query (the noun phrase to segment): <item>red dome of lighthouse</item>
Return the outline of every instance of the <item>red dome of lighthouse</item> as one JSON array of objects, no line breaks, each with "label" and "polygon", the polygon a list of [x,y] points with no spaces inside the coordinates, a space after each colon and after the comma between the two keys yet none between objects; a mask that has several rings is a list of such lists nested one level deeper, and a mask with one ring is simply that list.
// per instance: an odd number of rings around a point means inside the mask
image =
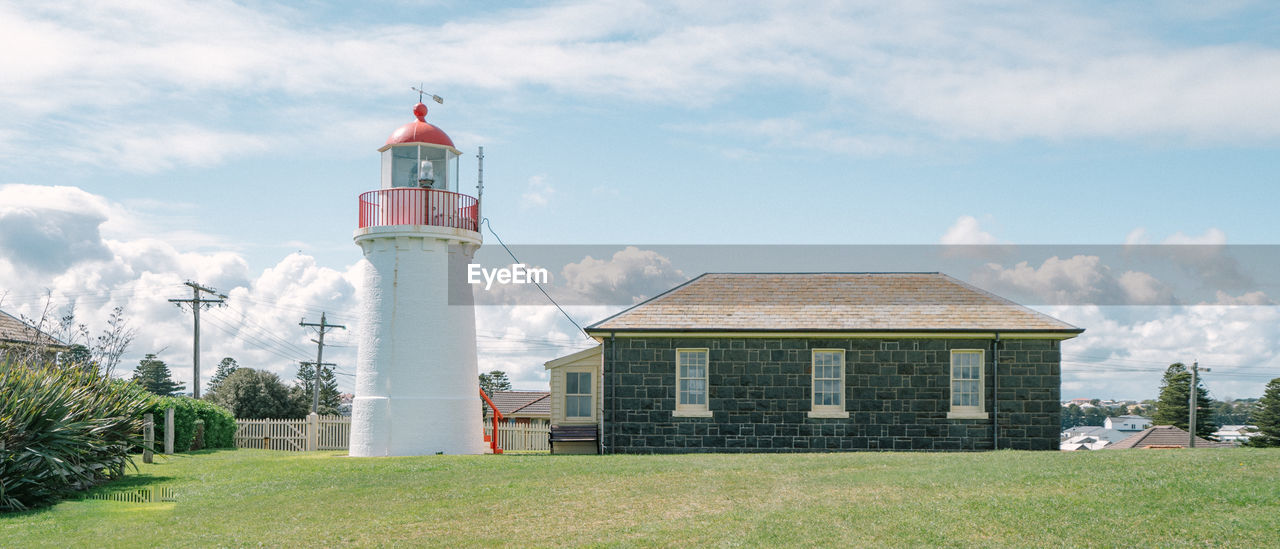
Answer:
[{"label": "red dome of lighthouse", "polygon": [[385,145],[390,145],[412,143],[420,143],[440,145],[455,148],[453,143],[449,136],[439,128],[425,121],[425,117],[428,111],[427,106],[420,102],[414,107],[413,112],[418,120],[404,125],[395,131],[387,140]]}]

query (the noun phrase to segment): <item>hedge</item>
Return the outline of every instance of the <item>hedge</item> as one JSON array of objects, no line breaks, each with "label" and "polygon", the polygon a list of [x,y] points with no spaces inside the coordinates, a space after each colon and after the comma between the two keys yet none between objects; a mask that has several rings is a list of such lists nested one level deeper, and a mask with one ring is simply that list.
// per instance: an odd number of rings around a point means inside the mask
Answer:
[{"label": "hedge", "polygon": [[165,409],[174,408],[174,452],[184,452],[190,450],[194,441],[197,421],[202,421],[204,425],[203,448],[235,448],[234,435],[236,428],[234,416],[226,409],[209,402],[188,397],[153,397],[151,404],[144,413],[152,413],[155,421],[156,450],[162,450],[165,425]]}]

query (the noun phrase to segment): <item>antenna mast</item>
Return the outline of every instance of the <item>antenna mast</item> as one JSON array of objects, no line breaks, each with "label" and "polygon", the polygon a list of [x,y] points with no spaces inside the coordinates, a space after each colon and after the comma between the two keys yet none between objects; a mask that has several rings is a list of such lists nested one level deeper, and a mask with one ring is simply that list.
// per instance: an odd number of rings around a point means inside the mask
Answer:
[{"label": "antenna mast", "polygon": [[483,190],[483,165],[484,155],[483,146],[479,146],[477,155],[478,161],[478,174],[477,197],[477,221],[483,218],[482,217],[480,209],[481,209]]}]

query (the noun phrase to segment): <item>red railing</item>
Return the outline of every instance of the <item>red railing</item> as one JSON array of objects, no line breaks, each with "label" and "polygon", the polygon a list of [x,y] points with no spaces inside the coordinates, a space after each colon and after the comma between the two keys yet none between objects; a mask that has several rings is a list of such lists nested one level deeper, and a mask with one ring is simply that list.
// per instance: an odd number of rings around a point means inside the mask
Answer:
[{"label": "red railing", "polygon": [[462,194],[441,190],[412,188],[392,188],[365,192],[359,196],[359,228],[396,225],[425,225],[456,228],[479,232],[478,203],[477,198]]},{"label": "red railing", "polygon": [[[482,388],[479,393],[484,402],[487,403],[492,411],[492,434],[486,442],[490,442],[491,450],[493,454],[503,454],[503,449],[499,448],[497,442],[499,429],[498,426],[499,422],[503,420],[503,415]],[[484,436],[482,427],[482,436]]]}]

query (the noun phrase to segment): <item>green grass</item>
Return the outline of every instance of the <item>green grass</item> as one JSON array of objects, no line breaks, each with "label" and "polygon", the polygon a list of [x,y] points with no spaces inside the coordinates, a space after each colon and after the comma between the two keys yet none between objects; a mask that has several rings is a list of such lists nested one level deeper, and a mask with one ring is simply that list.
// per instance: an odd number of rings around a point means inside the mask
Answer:
[{"label": "green grass", "polygon": [[0,516],[0,546],[332,546],[336,545],[527,546],[565,545],[640,546],[730,545],[889,546],[939,545],[944,546],[1276,546],[1280,529],[1280,449],[1082,451],[1075,453],[862,453],[775,455],[591,456],[525,455],[356,459],[332,452],[290,453],[249,450],[204,452],[167,458],[100,490],[168,485],[177,493],[177,503],[127,503],[95,500],[67,501],[47,510]]}]

